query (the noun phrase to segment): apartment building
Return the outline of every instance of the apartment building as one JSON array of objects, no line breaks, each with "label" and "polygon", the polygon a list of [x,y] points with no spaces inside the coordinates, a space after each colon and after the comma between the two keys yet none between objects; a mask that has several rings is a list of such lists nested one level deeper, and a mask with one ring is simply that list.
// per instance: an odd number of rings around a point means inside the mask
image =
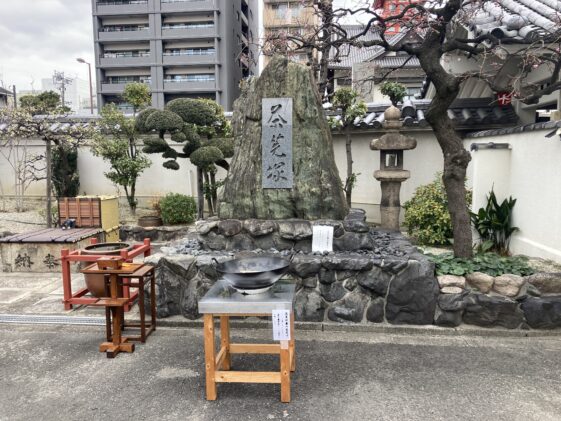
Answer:
[{"label": "apartment building", "polygon": [[283,35],[293,35],[297,37],[303,36],[308,33],[312,33],[318,28],[319,22],[319,18],[313,6],[313,1],[299,0],[264,0],[262,12],[263,52],[260,69],[261,67],[261,71],[268,61],[268,58],[274,53],[286,54],[292,60],[305,64],[308,60],[307,51],[298,50],[295,45],[288,40],[283,43]]},{"label": "apartment building", "polygon": [[126,111],[131,109],[120,96],[126,84],[132,82],[141,82],[149,84],[152,92],[152,106],[162,108],[167,102],[176,98],[210,98],[215,100],[227,110],[231,110],[233,101],[239,96],[239,83],[242,78],[258,73],[256,60],[250,59],[257,56],[258,20],[256,0],[92,0],[98,102],[100,106],[113,101]]}]

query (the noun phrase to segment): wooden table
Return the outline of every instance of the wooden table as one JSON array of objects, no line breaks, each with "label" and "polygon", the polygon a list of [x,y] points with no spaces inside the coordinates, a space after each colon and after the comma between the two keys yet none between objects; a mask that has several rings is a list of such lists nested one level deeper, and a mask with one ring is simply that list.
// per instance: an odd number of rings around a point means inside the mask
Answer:
[{"label": "wooden table", "polygon": [[[292,302],[294,297],[295,285],[282,280],[276,283],[271,290],[265,293],[256,295],[243,295],[236,291],[224,280],[219,280],[198,303],[199,312],[204,314],[204,336],[206,387],[206,400],[217,400],[217,383],[272,383],[281,385],[281,401],[288,403],[291,399],[291,389],[290,384],[291,374],[295,369],[295,361],[294,316],[292,308]],[[290,310],[290,339],[271,344],[239,344],[230,342],[230,326],[229,322],[231,316],[271,316],[274,310]],[[231,354],[279,354],[280,370],[267,372],[243,371],[232,371]],[[220,348],[216,354],[214,317],[218,317],[220,321]]]},{"label": "wooden table", "polygon": [[135,347],[130,338],[122,335],[122,327],[124,323],[124,307],[129,303],[130,298],[123,298],[123,285],[119,282],[119,278],[123,276],[132,275],[144,266],[143,264],[127,263],[122,263],[122,267],[117,269],[111,269],[107,268],[101,269],[98,266],[98,262],[85,268],[82,272],[86,274],[98,274],[107,275],[109,279],[109,297],[98,298],[87,305],[100,306],[109,308],[111,312],[112,326],[107,326],[109,332],[113,331],[110,336],[108,333],[108,341],[99,345],[99,352],[106,352],[107,358],[113,358],[120,352],[125,352],[130,353],[134,352]]}]

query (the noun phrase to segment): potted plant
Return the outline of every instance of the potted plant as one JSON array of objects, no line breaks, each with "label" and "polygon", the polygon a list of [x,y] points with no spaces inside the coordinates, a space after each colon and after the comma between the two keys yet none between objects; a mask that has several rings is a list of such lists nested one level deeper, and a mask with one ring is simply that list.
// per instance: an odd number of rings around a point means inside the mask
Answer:
[{"label": "potted plant", "polygon": [[154,215],[146,215],[138,218],[138,225],[142,227],[153,227],[160,226],[163,224],[161,216],[160,199],[159,197],[152,200],[151,206],[154,211]]}]

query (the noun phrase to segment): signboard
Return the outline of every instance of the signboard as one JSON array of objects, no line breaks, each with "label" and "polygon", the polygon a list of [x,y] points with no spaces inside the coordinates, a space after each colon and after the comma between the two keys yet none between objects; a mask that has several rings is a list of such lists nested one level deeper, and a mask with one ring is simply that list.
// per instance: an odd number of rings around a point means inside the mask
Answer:
[{"label": "signboard", "polygon": [[290,334],[290,310],[272,310],[273,339],[273,340],[278,341],[287,341],[291,339]]},{"label": "signboard", "polygon": [[263,98],[262,103],[262,187],[265,189],[289,189],[293,187],[292,152],[292,98]]},{"label": "signboard", "polygon": [[333,251],[333,239],[334,227],[332,226],[316,225],[318,226],[313,226],[312,248],[312,252],[322,252],[326,251],[329,252]]}]

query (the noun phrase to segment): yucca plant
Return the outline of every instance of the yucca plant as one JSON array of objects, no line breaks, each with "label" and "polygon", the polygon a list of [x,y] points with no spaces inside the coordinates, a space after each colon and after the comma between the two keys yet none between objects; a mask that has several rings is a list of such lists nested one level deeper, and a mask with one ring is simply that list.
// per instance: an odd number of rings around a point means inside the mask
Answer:
[{"label": "yucca plant", "polygon": [[487,199],[487,203],[485,207],[479,209],[477,213],[470,212],[472,222],[480,237],[480,243],[478,247],[480,251],[493,251],[501,255],[505,256],[509,255],[509,250],[510,240],[513,233],[519,230],[518,227],[512,226],[512,212],[517,200],[510,197],[499,204],[495,194],[492,189]]}]

